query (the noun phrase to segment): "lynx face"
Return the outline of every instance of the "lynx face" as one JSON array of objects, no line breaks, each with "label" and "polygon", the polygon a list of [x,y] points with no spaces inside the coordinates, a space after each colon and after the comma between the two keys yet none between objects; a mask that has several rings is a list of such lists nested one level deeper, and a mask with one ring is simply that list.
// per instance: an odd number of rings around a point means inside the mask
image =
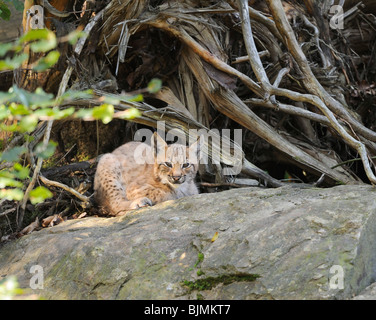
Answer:
[{"label": "lynx face", "polygon": [[188,147],[178,144],[173,144],[168,147],[166,143],[159,135],[155,134],[152,143],[152,147],[154,151],[154,174],[163,184],[168,185],[173,188],[177,188],[180,184],[194,180],[198,167],[198,156],[199,150],[197,142]]}]

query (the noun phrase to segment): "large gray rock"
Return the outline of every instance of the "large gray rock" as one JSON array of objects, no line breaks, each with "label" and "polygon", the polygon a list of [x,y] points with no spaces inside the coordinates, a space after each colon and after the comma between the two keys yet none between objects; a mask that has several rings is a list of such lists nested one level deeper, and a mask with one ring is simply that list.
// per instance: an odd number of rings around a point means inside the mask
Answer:
[{"label": "large gray rock", "polygon": [[376,300],[376,281],[369,286],[352,299],[353,300]]},{"label": "large gray rock", "polygon": [[44,277],[43,288],[33,291],[46,299],[223,299],[337,299],[352,298],[376,280],[376,189],[370,186],[339,186],[331,189],[301,189],[286,187],[275,189],[244,188],[213,194],[205,194],[163,203],[154,207],[133,212],[124,217],[112,218],[89,218],[68,221],[57,226],[36,232],[0,247],[0,278],[16,274],[22,287],[27,288],[34,283],[36,274],[30,273],[30,268],[35,265],[42,266]]}]

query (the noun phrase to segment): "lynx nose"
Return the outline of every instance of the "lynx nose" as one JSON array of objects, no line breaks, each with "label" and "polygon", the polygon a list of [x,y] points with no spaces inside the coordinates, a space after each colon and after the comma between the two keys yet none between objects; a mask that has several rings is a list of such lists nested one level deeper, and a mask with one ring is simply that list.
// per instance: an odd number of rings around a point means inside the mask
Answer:
[{"label": "lynx nose", "polygon": [[180,180],[182,176],[171,176],[173,181],[175,182],[179,182],[179,180]]}]

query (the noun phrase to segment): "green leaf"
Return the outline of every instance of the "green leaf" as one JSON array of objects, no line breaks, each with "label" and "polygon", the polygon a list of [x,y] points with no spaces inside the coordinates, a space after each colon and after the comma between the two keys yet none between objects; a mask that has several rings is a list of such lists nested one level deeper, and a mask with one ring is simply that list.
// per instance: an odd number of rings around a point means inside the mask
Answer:
[{"label": "green leaf", "polygon": [[8,92],[0,92],[0,103],[2,104],[6,102],[11,102],[13,98],[17,95],[14,92],[13,88],[9,88]]},{"label": "green leaf", "polygon": [[93,109],[80,109],[80,111],[79,109],[75,115],[78,118],[84,119],[84,120],[88,118],[92,118],[93,116]]},{"label": "green leaf", "polygon": [[35,52],[46,52],[52,49],[56,48],[57,44],[56,35],[51,31],[47,29],[32,29],[25,34],[21,37],[19,38],[18,43],[22,44],[28,42],[35,41],[30,44],[30,48]]},{"label": "green leaf", "polygon": [[8,52],[12,50],[14,45],[12,44],[14,43],[1,43],[0,46],[0,57],[2,57]]},{"label": "green leaf", "polygon": [[114,106],[110,104],[103,104],[103,105],[96,107],[93,108],[93,116],[95,119],[102,120],[103,123],[106,124],[110,122],[112,120],[114,112]]},{"label": "green leaf", "polygon": [[58,105],[64,102],[80,99],[88,99],[93,97],[93,90],[89,89],[90,90],[81,91],[69,90],[59,97],[56,102]]},{"label": "green leaf", "polygon": [[11,88],[15,94],[15,97],[14,102],[19,102],[24,105],[27,106],[29,106],[28,95],[29,97],[29,92],[27,92],[27,91],[17,87],[18,86],[14,86]]},{"label": "green leaf", "polygon": [[201,252],[199,252],[198,255],[198,259],[195,264],[194,267],[197,267],[199,263],[200,264],[204,259],[204,254]]},{"label": "green leaf", "polygon": [[0,123],[0,131],[2,130],[10,132],[14,132],[18,130],[19,127],[17,123],[14,123],[10,125],[5,125],[4,123]]},{"label": "green leaf", "polygon": [[27,143],[29,143],[35,140],[35,137],[31,135],[24,134],[24,138]]},{"label": "green leaf", "polygon": [[25,167],[24,167],[19,163],[15,163],[14,166],[14,173],[17,178],[23,180],[29,177],[29,169]]},{"label": "green leaf", "polygon": [[32,43],[30,45],[31,50],[35,52],[46,52],[56,48],[57,44],[56,36],[52,38],[40,40]]},{"label": "green leaf", "polygon": [[45,71],[46,70],[50,68],[56,64],[60,56],[60,53],[57,51],[51,51],[44,57],[39,60],[37,65],[33,67],[33,70],[39,72]]},{"label": "green leaf", "polygon": [[14,200],[19,201],[23,199],[24,194],[22,190],[20,189],[0,189],[0,199]]},{"label": "green leaf", "polygon": [[13,58],[7,58],[4,60],[0,60],[0,71],[5,70],[12,70],[20,67],[24,61],[25,62],[28,58],[28,54],[24,53],[22,53],[22,54],[14,56]]},{"label": "green leaf", "polygon": [[20,188],[24,185],[21,182],[14,179],[4,177],[0,177],[0,188],[11,187],[18,187]]},{"label": "green leaf", "polygon": [[70,116],[75,113],[75,108],[73,107],[72,107],[65,109],[61,110],[56,114],[55,119],[59,120]]},{"label": "green leaf", "polygon": [[37,187],[31,191],[30,190],[30,195],[29,193],[31,203],[34,204],[42,202],[47,199],[52,197],[53,195],[50,190],[42,186],[39,186]]},{"label": "green leaf", "polygon": [[5,177],[3,178],[7,178],[14,179],[15,178],[15,174],[7,170],[4,170],[0,171],[0,178]]},{"label": "green leaf", "polygon": [[87,36],[85,35],[87,34],[83,31],[77,30],[74,31],[69,33],[66,37],[68,42],[72,45],[76,44],[79,38]]},{"label": "green leaf", "polygon": [[159,91],[161,89],[162,85],[162,81],[159,79],[155,78],[151,80],[148,85],[147,88],[150,94],[151,93],[155,93]]},{"label": "green leaf", "polygon": [[50,157],[54,154],[57,144],[56,142],[50,141],[49,141],[47,146],[45,148],[42,141],[41,143],[40,143],[36,146],[34,151],[37,156],[43,158],[41,159],[46,159]]},{"label": "green leaf", "polygon": [[10,115],[9,107],[8,109],[5,105],[1,105],[0,108],[0,121],[4,119],[9,117]]},{"label": "green leaf", "polygon": [[39,109],[33,112],[33,114],[40,118],[41,117],[50,117],[54,119],[55,120],[59,120],[70,116],[75,112],[75,108],[74,107],[66,108],[68,109],[59,110],[58,106],[53,108],[45,108]]},{"label": "green leaf", "polygon": [[126,112],[121,112],[121,116],[117,118],[129,120],[140,117],[141,116],[141,112],[137,109],[135,108],[131,108],[125,111]]},{"label": "green leaf", "polygon": [[55,117],[57,115],[58,111],[54,108],[41,108],[43,109],[38,109],[32,113],[35,115],[39,118],[40,117]]},{"label": "green leaf", "polygon": [[22,117],[21,121],[19,123],[19,128],[21,132],[31,132],[34,130],[38,123],[38,117],[34,114],[33,114],[26,116]]},{"label": "green leaf", "polygon": [[120,103],[122,101],[119,98],[110,96],[109,95],[105,95],[100,98],[100,100],[101,102],[109,104],[116,105]]},{"label": "green leaf", "polygon": [[20,115],[26,115],[30,114],[30,113],[29,109],[25,106],[21,104],[18,104],[13,102],[13,103],[10,104],[9,108],[8,108],[11,114],[15,116]]},{"label": "green leaf", "polygon": [[11,12],[6,4],[2,1],[0,1],[0,17],[5,20],[9,20],[11,15]]},{"label": "green leaf", "polygon": [[37,107],[45,107],[53,105],[55,105],[55,101],[54,96],[52,93],[47,93],[41,88],[37,88],[34,93],[30,93],[26,91],[27,96],[30,102],[32,108],[34,109]]},{"label": "green leaf", "polygon": [[15,147],[3,153],[2,154],[0,157],[0,161],[10,161],[8,162],[17,161],[20,157],[20,156],[26,152],[27,152],[27,148],[25,147]]},{"label": "green leaf", "polygon": [[[55,104],[54,95],[49,93],[44,92],[43,89],[39,88],[36,89],[35,92],[30,92],[16,86],[12,86],[14,87],[10,88],[8,94],[10,95],[8,102],[14,102],[19,103],[28,107],[31,106],[32,109],[35,109],[39,107],[45,107],[50,106]],[[6,96],[2,97],[0,92],[0,103],[2,98],[5,100]]]},{"label": "green leaf", "polygon": [[123,100],[127,101],[132,102],[142,102],[143,100],[143,95],[141,94],[136,94],[138,95],[128,96],[125,95],[124,97],[126,98]]},{"label": "green leaf", "polygon": [[48,39],[48,37],[51,37],[50,33],[54,34],[53,33],[53,32],[47,29],[32,29],[30,30],[18,39],[18,43],[22,44],[26,42],[38,40],[43,39]]}]

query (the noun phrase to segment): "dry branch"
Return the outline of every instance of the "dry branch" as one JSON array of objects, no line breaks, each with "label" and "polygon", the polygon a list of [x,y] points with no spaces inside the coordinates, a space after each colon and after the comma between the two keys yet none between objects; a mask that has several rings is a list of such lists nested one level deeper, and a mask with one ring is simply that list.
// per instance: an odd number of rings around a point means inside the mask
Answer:
[{"label": "dry branch", "polygon": [[268,95],[264,97],[265,101],[269,99],[269,94],[271,85],[265,70],[263,66],[253,38],[251,26],[249,13],[248,0],[238,0],[239,10],[242,21],[242,28],[244,41],[250,63],[257,79],[267,94]]},{"label": "dry branch", "polygon": [[[353,181],[352,177],[344,171],[340,172],[332,170],[323,163],[322,159],[318,160],[309,155],[283,138],[246,107],[236,94],[230,90],[225,90],[212,81],[200,60],[200,58],[219,70],[240,79],[252,92],[263,98],[274,95],[286,97],[295,101],[303,101],[319,107],[324,115],[315,114],[307,110],[291,107],[280,103],[276,104],[276,109],[280,104],[282,109],[299,116],[303,115],[311,119],[334,127],[347,142],[359,151],[363,152],[362,145],[348,134],[347,132],[321,101],[321,100],[313,95],[302,94],[291,90],[277,88],[290,68],[280,69],[272,87],[265,71],[254,43],[249,18],[254,10],[249,11],[245,1],[239,1],[240,12],[243,18],[242,25],[245,45],[252,68],[263,89],[247,75],[230,66],[226,62],[221,60],[217,55],[222,57],[221,48],[214,49],[215,53],[204,48],[203,43],[208,47],[214,48],[215,44],[209,42],[203,35],[210,24],[196,18],[190,19],[188,24],[177,23],[186,17],[173,8],[164,7],[163,14],[153,14],[147,13],[139,23],[135,22],[132,31],[142,29],[145,25],[165,31],[178,39],[186,46],[181,55],[198,82],[202,84],[201,89],[204,93],[206,98],[210,101],[216,109],[261,137],[305,167],[318,172],[325,173],[328,178],[345,183]],[[267,19],[259,18],[263,15],[257,12],[258,20],[268,24],[269,29],[273,29],[274,35],[279,25]],[[196,34],[194,39],[189,33],[192,26],[202,34]],[[271,107],[274,101],[263,100],[266,106]],[[148,123],[143,116],[138,122]],[[182,78],[186,77],[185,73]]]},{"label": "dry branch", "polygon": [[[322,0],[323,8],[318,7],[316,2],[309,0],[303,2],[274,0],[260,1],[233,0],[223,1],[191,0],[187,1],[111,0],[103,11],[96,11],[95,17],[88,22],[76,14],[60,21],[69,23],[77,17],[75,23],[86,26],[86,31],[94,30],[87,39],[81,39],[75,50],[75,65],[67,65],[57,95],[61,95],[67,88],[80,89],[93,88],[99,97],[112,93],[114,97],[121,100],[120,91],[135,91],[144,88],[152,77],[162,78],[164,87],[159,93],[145,95],[145,102],[122,101],[115,108],[114,118],[122,118],[127,109],[136,106],[142,113],[142,117],[133,120],[136,125],[126,125],[134,131],[140,124],[156,128],[158,121],[165,121],[166,129],[181,129],[184,135],[189,135],[189,129],[243,128],[243,149],[235,145],[242,156],[238,159],[221,153],[221,165],[212,164],[201,169],[203,186],[237,186],[232,177],[225,179],[221,174],[222,167],[242,164],[242,175],[254,177],[267,186],[278,187],[285,183],[265,173],[270,170],[263,161],[272,161],[274,166],[281,166],[281,171],[300,170],[299,180],[306,172],[310,177],[301,181],[328,186],[339,183],[357,183],[361,180],[376,183],[372,160],[376,152],[375,114],[372,107],[375,102],[374,76],[375,57],[369,49],[374,46],[376,22],[358,6],[346,12],[346,24],[353,26],[341,32],[331,30],[323,14],[329,3]],[[33,134],[36,139],[28,144],[31,151],[42,137],[47,141],[51,125],[47,116]],[[36,161],[30,152],[29,162],[35,173],[26,193],[30,191],[39,176],[43,183],[44,176],[40,175],[41,158]],[[44,180],[44,183],[63,189],[85,202],[89,198],[78,194],[66,184]],[[72,101],[69,105],[84,108],[99,105],[98,99]],[[71,0],[70,7],[77,11],[78,1]],[[108,138],[101,136],[97,125],[97,136],[102,140]],[[220,145],[212,145],[213,150],[220,150]],[[363,165],[354,162],[359,156]],[[365,50],[365,54],[359,53],[358,48]],[[133,139],[128,135],[124,142]]]},{"label": "dry branch", "polygon": [[[305,166],[323,173],[326,173],[327,177],[332,179],[337,182],[348,183],[353,180],[351,176],[332,170],[323,163],[318,161],[281,137],[251,111],[244,104],[235,93],[229,90],[225,90],[212,81],[204,70],[199,57],[210,63],[215,67],[221,67],[220,71],[231,72],[232,75],[236,75],[242,80],[248,77],[238,72],[234,72],[228,68],[224,67],[225,63],[216,58],[194,40],[183,30],[169,26],[167,22],[159,21],[157,23],[151,22],[147,22],[155,27],[159,27],[167,31],[172,33],[188,46],[191,50],[185,50],[183,53],[186,62],[190,67],[191,71],[195,76],[198,82],[202,84],[201,88],[209,99],[218,110],[230,118],[241,124],[246,128],[254,132],[277,148]],[[275,88],[269,87],[270,94],[283,93],[290,92]],[[290,97],[304,99],[297,93],[291,92]],[[259,93],[259,90],[255,90],[254,93]],[[314,97],[312,101],[317,102]],[[189,57],[186,56],[189,51]]]},{"label": "dry branch", "polygon": [[[288,90],[271,87],[271,94],[274,94],[284,96],[296,101],[308,102],[318,107],[323,114],[327,117],[330,122],[332,127],[336,130],[346,143],[347,143],[352,147],[360,154],[368,179],[374,184],[376,184],[376,177],[371,169],[367,151],[363,143],[349,135],[345,129],[341,126],[334,115],[326,105],[326,103],[338,112],[339,115],[345,115],[347,120],[351,125],[358,124],[354,129],[356,130],[362,127],[357,121],[351,117],[347,113],[340,103],[331,97],[319,83],[312,72],[304,55],[286,18],[280,0],[274,1],[267,0],[267,2],[275,19],[278,30],[284,35],[289,49],[291,51],[299,66],[306,75],[303,81],[307,87],[315,94],[313,95],[301,94]],[[373,131],[372,134],[376,136],[376,135]]]},{"label": "dry branch", "polygon": [[185,44],[189,47],[204,60],[212,65],[219,70],[235,76],[239,78],[250,89],[261,97],[264,97],[263,91],[259,85],[250,78],[244,74],[233,68],[226,63],[222,61],[203,47],[203,46],[196,42],[185,30],[178,27],[170,24],[166,21],[162,20],[153,20],[147,22],[148,25],[165,30],[178,38]]},{"label": "dry branch", "polygon": [[302,73],[306,76],[302,80],[308,90],[314,95],[323,99],[323,101],[334,113],[348,121],[357,133],[372,141],[376,141],[376,133],[373,131],[365,127],[350,115],[350,113],[345,109],[343,105],[330,96],[324,88],[323,88],[314,75],[310,67],[306,57],[302,51],[300,46],[288,21],[285,14],[280,0],[266,0],[274,19],[276,26],[285,42],[285,44],[301,69]]},{"label": "dry branch", "polygon": [[[20,229],[21,226],[23,221],[27,200],[28,202],[30,192],[31,192],[34,187],[36,182],[42,166],[43,160],[42,158],[38,158],[36,167],[34,169],[33,175],[31,181],[28,186],[24,194],[22,201],[19,206],[20,210],[17,221],[17,224]],[[49,141],[53,122],[51,119],[47,124],[46,131],[43,140],[43,148],[46,149]]]},{"label": "dry branch", "polygon": [[90,207],[90,198],[87,197],[83,195],[74,189],[64,184],[60,183],[59,182],[50,180],[41,175],[39,175],[39,179],[47,186],[51,187],[51,186],[60,188],[67,191],[72,194],[76,197],[83,202],[84,207],[86,208]]}]

